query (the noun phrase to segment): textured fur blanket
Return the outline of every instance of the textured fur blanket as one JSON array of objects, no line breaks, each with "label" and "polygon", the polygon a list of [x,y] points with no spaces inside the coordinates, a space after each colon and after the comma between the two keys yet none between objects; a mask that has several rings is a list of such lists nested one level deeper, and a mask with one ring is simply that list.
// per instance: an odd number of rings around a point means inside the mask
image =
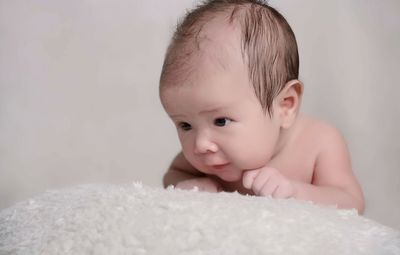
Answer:
[{"label": "textured fur blanket", "polygon": [[86,185],[63,190],[49,191],[32,199],[17,204],[0,212],[0,254],[164,254],[336,254],[400,254],[400,232],[360,216],[354,211],[320,207],[310,203],[293,200],[278,200],[263,197],[243,196],[236,193],[220,193],[216,194],[177,190],[145,187],[138,183],[130,185]]}]

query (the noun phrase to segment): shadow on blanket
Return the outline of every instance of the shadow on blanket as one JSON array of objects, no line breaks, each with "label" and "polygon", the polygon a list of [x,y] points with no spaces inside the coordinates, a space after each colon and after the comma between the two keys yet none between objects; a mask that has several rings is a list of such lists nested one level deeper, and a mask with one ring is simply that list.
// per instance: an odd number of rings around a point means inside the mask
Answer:
[{"label": "shadow on blanket", "polygon": [[400,232],[360,216],[354,211],[320,207],[310,203],[293,200],[277,200],[263,197],[244,196],[234,193],[223,193],[215,194],[181,190],[144,187],[138,183],[130,185],[88,185],[62,190],[49,191],[33,199],[19,203],[0,212],[0,254],[323,254],[400,254]]}]

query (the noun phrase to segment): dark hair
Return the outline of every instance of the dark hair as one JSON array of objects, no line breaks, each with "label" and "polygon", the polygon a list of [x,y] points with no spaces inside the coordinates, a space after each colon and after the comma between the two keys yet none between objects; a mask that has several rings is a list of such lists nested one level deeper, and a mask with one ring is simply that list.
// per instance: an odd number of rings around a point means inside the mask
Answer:
[{"label": "dark hair", "polygon": [[290,80],[298,79],[299,65],[299,59],[297,45],[294,33],[284,17],[276,10],[268,5],[265,1],[257,0],[207,0],[188,13],[178,25],[166,53],[160,79],[160,92],[163,88],[163,83],[174,84],[179,74],[190,72],[191,68],[187,63],[199,47],[197,38],[203,26],[212,19],[221,14],[227,15],[229,24],[236,22],[240,23],[242,54],[248,67],[249,77],[255,92],[264,110],[271,113],[271,109],[273,100]]}]

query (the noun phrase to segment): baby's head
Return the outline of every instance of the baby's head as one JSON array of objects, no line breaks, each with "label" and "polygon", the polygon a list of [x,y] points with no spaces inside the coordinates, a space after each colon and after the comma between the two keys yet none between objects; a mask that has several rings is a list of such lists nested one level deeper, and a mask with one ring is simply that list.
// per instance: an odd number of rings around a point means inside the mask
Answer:
[{"label": "baby's head", "polygon": [[[294,33],[285,19],[282,15],[263,1],[257,0],[213,0],[207,1],[190,12],[185,16],[182,22],[178,25],[166,54],[160,80],[160,93],[172,86],[183,86],[189,84],[191,79],[196,79],[196,72],[203,57],[213,58],[215,64],[229,69],[229,58],[232,53],[240,53],[243,63],[243,68],[247,69],[248,78],[263,109],[271,113],[272,101],[282,90],[287,82],[298,79],[299,67],[299,61],[297,45]],[[233,45],[238,47],[228,47]]]},{"label": "baby's head", "polygon": [[160,98],[165,109],[176,125],[185,158],[197,169],[208,174],[214,174],[227,181],[240,180],[243,170],[263,167],[282,147],[280,139],[281,129],[289,127],[294,121],[299,105],[302,89],[301,84],[297,81],[299,65],[297,46],[294,34],[285,19],[278,12],[261,1],[253,0],[212,0],[205,3],[187,14],[176,30],[166,54],[160,80]]}]

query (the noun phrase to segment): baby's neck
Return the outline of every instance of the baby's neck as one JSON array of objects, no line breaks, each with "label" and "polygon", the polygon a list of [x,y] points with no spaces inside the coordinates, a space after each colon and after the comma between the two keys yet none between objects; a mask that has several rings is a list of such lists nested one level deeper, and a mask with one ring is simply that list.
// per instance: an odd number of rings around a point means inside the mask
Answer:
[{"label": "baby's neck", "polygon": [[278,140],[276,146],[276,148],[271,158],[272,159],[281,153],[283,149],[287,147],[295,136],[299,128],[300,123],[303,119],[303,115],[299,113],[294,122],[289,128],[281,128],[279,132],[280,132]]}]

